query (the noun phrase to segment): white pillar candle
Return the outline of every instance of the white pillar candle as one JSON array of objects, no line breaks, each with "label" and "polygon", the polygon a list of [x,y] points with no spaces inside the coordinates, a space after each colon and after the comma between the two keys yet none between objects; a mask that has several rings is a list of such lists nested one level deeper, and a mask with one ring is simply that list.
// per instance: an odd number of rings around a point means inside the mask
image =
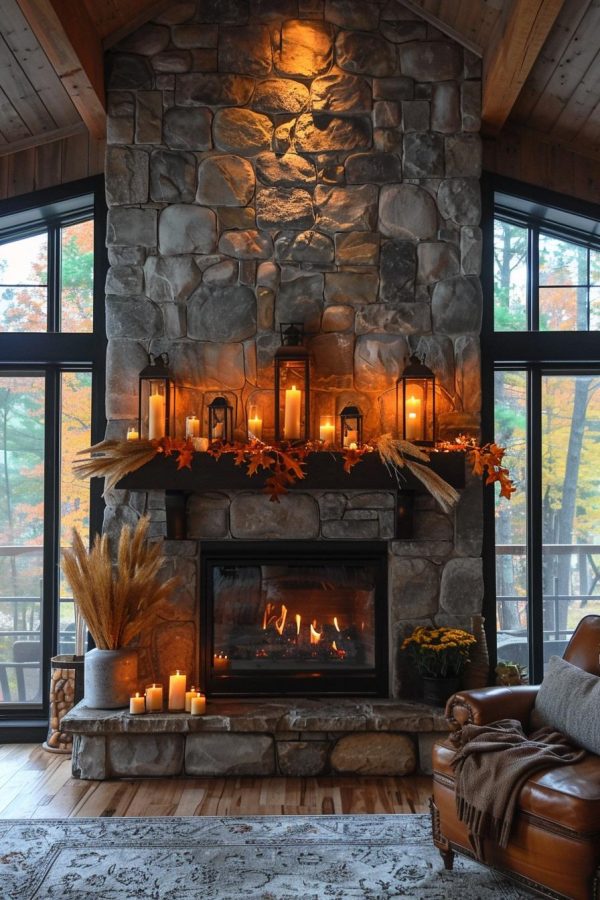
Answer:
[{"label": "white pillar candle", "polygon": [[301,414],[302,392],[293,386],[285,391],[284,424],[284,439],[291,440],[299,439],[301,435]]},{"label": "white pillar candle", "polygon": [[200,427],[200,423],[198,417],[194,415],[186,416],[185,424],[186,432],[186,438],[195,438],[199,436]]},{"label": "white pillar candle", "polygon": [[421,399],[411,395],[407,400],[405,414],[406,414],[405,433],[407,440],[416,440],[420,438],[422,434],[422,420]]},{"label": "white pillar candle", "polygon": [[139,433],[137,427],[129,427],[127,430],[127,441],[139,440]]},{"label": "white pillar candle", "polygon": [[130,698],[129,711],[132,715],[145,713],[146,709],[144,696],[140,696],[139,691],[135,696]]},{"label": "white pillar candle", "polygon": [[193,685],[190,690],[191,691],[186,691],[185,696],[185,711],[190,713],[191,707],[191,702],[193,698],[198,696],[198,693]]},{"label": "white pillar candle", "polygon": [[343,442],[344,447],[348,447],[352,449],[356,449],[358,438],[358,431],[355,429],[349,429],[345,431]]},{"label": "white pillar candle", "polygon": [[253,439],[262,440],[262,419],[259,414],[258,408],[255,405],[250,407],[248,422],[248,436],[251,441]]},{"label": "white pillar candle", "polygon": [[212,433],[212,440],[221,440],[224,435],[224,424],[221,422],[217,422],[213,424]]},{"label": "white pillar candle", "polygon": [[175,674],[170,675],[169,688],[169,701],[168,705],[170,711],[185,711],[185,705],[186,681],[186,675],[177,670]]},{"label": "white pillar candle", "polygon": [[155,439],[159,439],[165,436],[165,399],[160,393],[154,393],[149,396],[149,417],[148,436],[150,440]]},{"label": "white pillar candle", "polygon": [[197,694],[191,701],[191,710],[190,708],[191,715],[205,715],[206,711],[206,697],[201,694]]},{"label": "white pillar candle", "polygon": [[195,450],[199,452],[206,452],[209,446],[209,442],[208,438],[204,437],[197,437],[191,439]]},{"label": "white pillar candle", "polygon": [[334,443],[335,439],[335,426],[332,416],[322,416],[320,420],[320,433],[319,431],[320,440],[326,443]]},{"label": "white pillar candle", "polygon": [[146,712],[158,712],[162,711],[163,705],[163,685],[154,683],[146,687]]}]

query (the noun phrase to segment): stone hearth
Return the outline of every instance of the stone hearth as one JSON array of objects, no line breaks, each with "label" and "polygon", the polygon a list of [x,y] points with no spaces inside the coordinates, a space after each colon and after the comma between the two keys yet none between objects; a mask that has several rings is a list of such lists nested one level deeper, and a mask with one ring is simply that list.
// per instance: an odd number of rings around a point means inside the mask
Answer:
[{"label": "stone hearth", "polygon": [[432,742],[449,729],[442,710],[424,705],[381,700],[365,701],[320,699],[310,700],[284,700],[253,701],[208,701],[207,716],[167,713],[132,716],[126,711],[104,711],[88,709],[82,702],[63,720],[64,727],[74,734],[73,773],[83,779],[104,779],[118,777],[264,775],[316,776],[323,774],[368,775],[405,775],[416,771],[429,772]]}]

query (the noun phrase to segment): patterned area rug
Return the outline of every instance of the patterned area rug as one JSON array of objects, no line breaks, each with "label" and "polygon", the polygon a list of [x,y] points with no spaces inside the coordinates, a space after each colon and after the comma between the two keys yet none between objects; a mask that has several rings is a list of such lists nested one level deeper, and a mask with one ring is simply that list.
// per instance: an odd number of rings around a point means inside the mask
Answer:
[{"label": "patterned area rug", "polygon": [[4,820],[0,822],[0,894],[3,900],[38,900],[45,897],[60,900],[112,900],[116,898],[142,898],[152,900],[301,900],[392,900],[398,898],[421,898],[425,900],[519,900],[533,896],[468,859],[456,857],[454,872],[445,872],[438,852],[431,843],[429,816],[424,815],[306,816],[234,818],[208,817],[166,818],[75,818],[63,820]]}]

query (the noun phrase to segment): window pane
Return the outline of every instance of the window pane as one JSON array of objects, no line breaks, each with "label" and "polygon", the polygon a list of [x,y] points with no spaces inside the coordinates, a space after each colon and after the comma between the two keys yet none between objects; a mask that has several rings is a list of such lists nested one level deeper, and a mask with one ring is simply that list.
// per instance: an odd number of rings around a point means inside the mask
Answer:
[{"label": "window pane", "polygon": [[494,225],[494,326],[496,331],[522,331],[527,329],[527,282],[528,232],[526,228],[522,228],[496,219]]},{"label": "window pane", "polygon": [[42,332],[47,330],[47,233],[0,245],[0,332]]},{"label": "window pane", "polygon": [[93,311],[94,223],[92,219],[61,229],[61,332],[90,333],[93,329]]},{"label": "window pane", "polygon": [[44,458],[44,377],[4,376],[0,378],[0,549],[0,703],[41,703],[41,602],[43,586]]},{"label": "window pane", "polygon": [[[60,547],[65,548],[71,545],[71,528],[77,527],[86,546],[89,539],[90,494],[89,481],[75,478],[72,469],[72,463],[78,451],[90,445],[91,441],[91,373],[87,372],[62,373],[61,380],[61,460],[60,483]],[[75,654],[75,618],[71,590],[64,578],[61,562],[60,577],[60,607],[58,645],[60,653]]]},{"label": "window pane", "polygon": [[590,290],[590,329],[595,331],[600,330],[600,287],[596,288],[592,287]]},{"label": "window pane", "polygon": [[525,371],[496,371],[495,376],[495,441],[501,445],[510,447],[510,460],[511,476],[520,488],[507,503],[496,495],[495,527],[496,531],[496,576],[498,647],[498,661],[519,663],[524,666],[528,666],[527,569],[526,542],[527,538],[526,475],[527,441],[527,376]]},{"label": "window pane", "polygon": [[539,289],[539,311],[540,331],[584,331],[588,329],[587,313],[588,299],[588,292],[586,287],[553,287]]},{"label": "window pane", "polygon": [[571,376],[552,375],[542,378],[543,504],[543,597],[544,661],[552,654],[561,655],[570,635],[583,615],[600,612],[600,477],[597,463],[600,432],[600,376],[579,375]]},{"label": "window pane", "polygon": [[580,245],[554,238],[540,233],[539,240],[539,280],[540,286],[553,285],[587,285],[587,248]]},{"label": "window pane", "polygon": [[590,283],[593,285],[600,285],[600,251],[592,250],[590,252]]}]

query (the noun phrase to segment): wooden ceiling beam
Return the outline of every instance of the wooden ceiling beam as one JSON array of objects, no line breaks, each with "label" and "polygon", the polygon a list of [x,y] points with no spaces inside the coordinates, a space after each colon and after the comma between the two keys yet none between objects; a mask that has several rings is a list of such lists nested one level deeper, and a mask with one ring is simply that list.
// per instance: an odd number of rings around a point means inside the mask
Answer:
[{"label": "wooden ceiling beam", "polygon": [[93,137],[99,140],[106,136],[106,115],[104,85],[103,52],[100,37],[86,8],[80,0],[17,0],[20,8],[81,117]]},{"label": "wooden ceiling beam", "polygon": [[499,133],[508,117],[553,25],[561,10],[565,0],[513,0],[503,24],[485,54],[482,108],[482,120],[485,133],[495,135]]}]

